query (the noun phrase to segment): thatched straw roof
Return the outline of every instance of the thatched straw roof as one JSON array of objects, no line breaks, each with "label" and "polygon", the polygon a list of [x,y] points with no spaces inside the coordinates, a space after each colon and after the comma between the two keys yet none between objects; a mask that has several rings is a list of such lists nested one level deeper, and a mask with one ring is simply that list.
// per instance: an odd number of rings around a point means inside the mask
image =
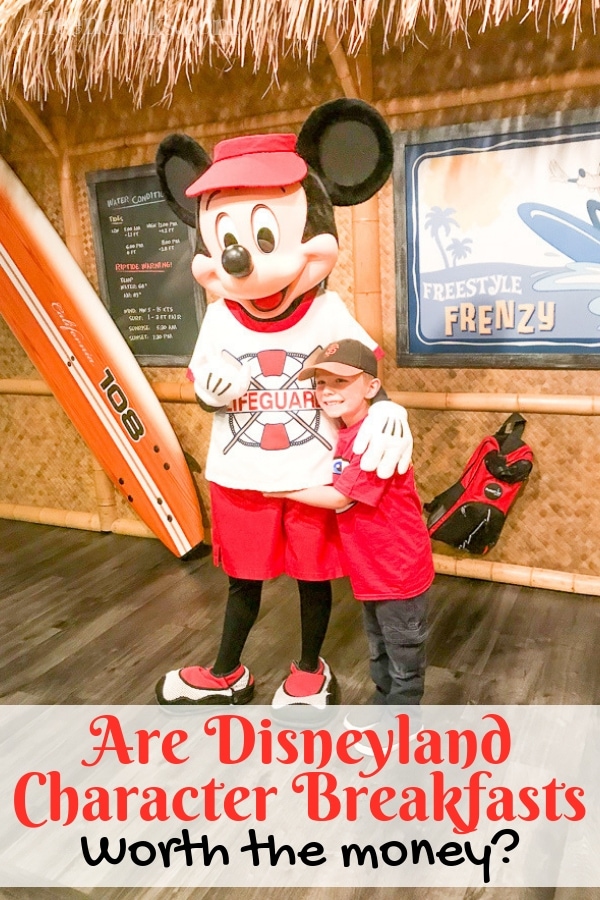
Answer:
[{"label": "thatched straw roof", "polygon": [[[138,106],[146,89],[160,83],[167,98],[181,76],[189,76],[202,65],[226,65],[231,62],[247,62],[276,76],[279,60],[290,53],[310,63],[326,33],[343,36],[346,52],[351,56],[357,53],[374,26],[384,49],[410,37],[417,26],[450,36],[466,28],[474,16],[477,30],[493,27],[512,17],[533,17],[562,24],[570,20],[577,35],[583,0],[384,0],[185,0],[37,0],[0,0],[0,95],[6,97],[15,87],[29,100],[44,101],[52,90],[67,96],[75,89],[108,91],[116,84],[127,85]],[[595,0],[590,0],[589,12],[593,12]]]}]

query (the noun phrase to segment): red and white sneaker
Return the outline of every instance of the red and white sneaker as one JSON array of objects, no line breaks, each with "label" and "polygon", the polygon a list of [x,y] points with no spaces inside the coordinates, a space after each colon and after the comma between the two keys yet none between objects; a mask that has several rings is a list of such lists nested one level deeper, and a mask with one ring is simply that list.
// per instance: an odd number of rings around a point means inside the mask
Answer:
[{"label": "red and white sneaker", "polygon": [[329,706],[338,702],[338,688],[335,676],[324,659],[320,658],[317,672],[311,673],[299,669],[296,663],[292,662],[290,669],[290,673],[277,691],[272,702],[273,709],[277,710],[292,706],[309,706],[315,709],[322,710]]},{"label": "red and white sneaker", "polygon": [[233,672],[224,676],[215,676],[210,668],[194,666],[168,672],[156,685],[156,696],[159,704],[167,706],[196,706],[212,704],[244,704],[251,700],[254,690],[254,680],[248,668],[240,664]]}]

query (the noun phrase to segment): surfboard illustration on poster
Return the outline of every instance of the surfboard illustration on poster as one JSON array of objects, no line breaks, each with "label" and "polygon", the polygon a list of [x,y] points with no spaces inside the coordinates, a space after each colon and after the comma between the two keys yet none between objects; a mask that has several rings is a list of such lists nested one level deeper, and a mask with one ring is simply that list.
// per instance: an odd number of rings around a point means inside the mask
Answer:
[{"label": "surfboard illustration on poster", "polygon": [[582,121],[575,113],[549,128],[523,128],[524,120],[508,120],[470,128],[459,126],[397,138],[397,221],[406,222],[406,278],[398,291],[399,359],[414,365],[450,364],[455,365],[544,367],[549,365],[600,368],[600,123]]},{"label": "surfboard illustration on poster", "polygon": [[104,305],[49,221],[5,161],[0,158],[0,312],[88,447],[136,513],[176,556],[184,557],[203,541],[201,512],[195,487],[180,444],[157,398],[132,353]]}]

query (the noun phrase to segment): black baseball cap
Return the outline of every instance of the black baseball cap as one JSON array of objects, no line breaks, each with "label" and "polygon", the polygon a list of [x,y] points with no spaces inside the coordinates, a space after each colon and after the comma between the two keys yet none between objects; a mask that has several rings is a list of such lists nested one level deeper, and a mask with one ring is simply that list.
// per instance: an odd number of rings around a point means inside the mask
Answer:
[{"label": "black baseball cap", "polygon": [[319,369],[341,375],[349,376],[364,372],[373,377],[378,377],[377,362],[375,353],[358,340],[350,339],[346,339],[330,343],[325,349],[320,348],[315,351],[306,359],[304,367],[298,375],[299,381],[315,377],[315,370]]}]

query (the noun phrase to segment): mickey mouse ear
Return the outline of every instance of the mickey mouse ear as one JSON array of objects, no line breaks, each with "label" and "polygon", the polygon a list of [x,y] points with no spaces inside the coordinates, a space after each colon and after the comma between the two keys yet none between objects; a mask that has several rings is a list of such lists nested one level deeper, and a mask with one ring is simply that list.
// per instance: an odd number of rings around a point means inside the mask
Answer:
[{"label": "mickey mouse ear", "polygon": [[333,204],[339,206],[349,206],[361,203],[373,196],[382,186],[389,176],[393,163],[393,143],[390,131],[382,116],[372,107],[363,101],[351,99],[340,99],[324,104],[313,111],[304,124],[298,138],[297,151],[321,178]]},{"label": "mickey mouse ear", "polygon": [[184,191],[211,165],[210,157],[196,141],[187,135],[173,134],[163,140],[159,146],[156,156],[156,169],[163,194],[169,205],[178,217],[190,227],[195,227],[196,221],[197,197],[187,198]]}]

